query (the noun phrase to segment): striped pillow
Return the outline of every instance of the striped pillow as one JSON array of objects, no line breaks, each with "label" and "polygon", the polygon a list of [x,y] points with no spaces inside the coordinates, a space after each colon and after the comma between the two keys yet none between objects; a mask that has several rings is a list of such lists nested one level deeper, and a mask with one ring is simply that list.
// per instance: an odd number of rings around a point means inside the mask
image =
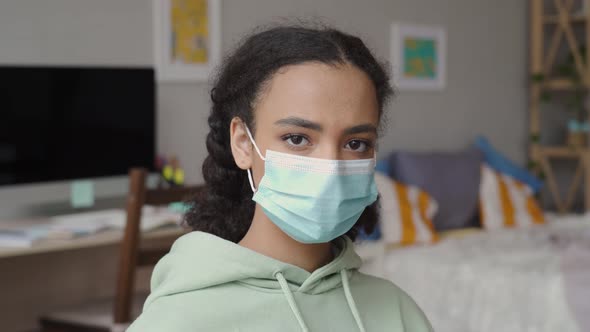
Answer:
[{"label": "striped pillow", "polygon": [[527,185],[506,174],[502,174],[495,171],[485,164],[482,167],[482,178],[480,186],[480,210],[482,226],[486,229],[496,229],[514,227],[526,227],[537,224],[544,224],[544,219],[543,214],[534,197],[532,189]]},{"label": "striped pillow", "polygon": [[388,244],[395,244],[408,245],[422,243],[432,243],[438,241],[438,236],[433,226],[432,220],[438,208],[436,201],[425,192],[416,187],[401,184],[382,174],[376,172],[375,179],[380,196],[380,202],[379,223],[384,241]]}]

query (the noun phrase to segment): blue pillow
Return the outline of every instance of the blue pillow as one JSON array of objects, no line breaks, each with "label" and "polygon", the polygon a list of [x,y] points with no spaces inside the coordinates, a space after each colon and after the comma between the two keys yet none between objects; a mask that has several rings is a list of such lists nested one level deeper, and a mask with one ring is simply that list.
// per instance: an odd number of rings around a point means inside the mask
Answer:
[{"label": "blue pillow", "polygon": [[534,192],[538,192],[543,187],[543,182],[527,170],[515,164],[495,149],[484,136],[478,136],[475,142],[475,146],[483,152],[486,163],[493,169],[501,173],[507,174],[520,181],[530,186]]},{"label": "blue pillow", "polygon": [[[382,235],[380,229],[380,225],[381,224],[377,223],[374,228],[373,232],[369,234],[366,233],[362,227],[357,236],[357,241],[376,241],[381,239]],[[383,160],[378,160],[376,166],[376,171],[388,175],[389,173],[389,163],[387,159]]]},{"label": "blue pillow", "polygon": [[389,165],[389,161],[386,159],[380,159],[378,160],[377,161],[375,171],[380,172],[388,176],[391,176],[390,171]]},{"label": "blue pillow", "polygon": [[380,225],[377,223],[374,228],[373,232],[369,234],[367,234],[364,230],[364,228],[361,228],[357,236],[357,241],[376,241],[380,239],[381,239],[382,235],[380,229]]}]

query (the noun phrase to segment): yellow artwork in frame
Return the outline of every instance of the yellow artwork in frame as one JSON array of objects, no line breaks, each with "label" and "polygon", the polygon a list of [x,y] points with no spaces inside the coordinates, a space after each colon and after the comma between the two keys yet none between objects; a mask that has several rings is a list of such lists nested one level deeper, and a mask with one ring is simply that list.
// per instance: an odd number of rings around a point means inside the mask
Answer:
[{"label": "yellow artwork in frame", "polygon": [[221,26],[220,22],[221,6],[221,0],[154,0],[154,37],[156,76],[159,81],[202,81],[207,79],[211,71],[220,60],[220,46]]},{"label": "yellow artwork in frame", "polygon": [[207,10],[208,4],[206,0],[172,0],[171,17],[171,26],[172,32],[170,38],[172,38],[171,56],[174,62],[200,64],[207,63],[209,43],[208,15]]}]

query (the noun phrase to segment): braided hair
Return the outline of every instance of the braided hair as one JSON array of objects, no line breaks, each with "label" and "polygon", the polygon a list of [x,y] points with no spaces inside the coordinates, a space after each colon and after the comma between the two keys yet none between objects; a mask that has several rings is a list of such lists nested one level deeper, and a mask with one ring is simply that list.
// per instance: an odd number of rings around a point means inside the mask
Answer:
[{"label": "braided hair", "polygon": [[[185,221],[192,229],[209,233],[233,242],[238,242],[243,238],[250,226],[253,217],[255,205],[247,177],[247,173],[236,165],[230,147],[230,121],[237,116],[250,128],[255,132],[254,109],[260,93],[278,70],[285,66],[313,62],[333,65],[352,64],[365,72],[374,85],[381,120],[384,106],[393,92],[389,82],[389,77],[383,66],[378,62],[360,39],[331,28],[310,28],[301,26],[289,25],[274,27],[252,35],[244,40],[223,63],[210,94],[212,106],[208,121],[210,129],[206,141],[208,155],[203,163],[202,170],[206,186],[205,192],[194,199],[191,209],[185,214]],[[376,202],[365,210],[355,225],[346,235],[354,239],[362,227],[367,233],[372,231],[377,220]]]}]

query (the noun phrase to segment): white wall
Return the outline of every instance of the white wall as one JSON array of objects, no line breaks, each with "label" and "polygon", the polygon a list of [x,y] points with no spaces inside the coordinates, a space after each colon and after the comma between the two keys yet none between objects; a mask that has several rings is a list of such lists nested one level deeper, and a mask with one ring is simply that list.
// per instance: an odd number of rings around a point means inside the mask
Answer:
[{"label": "white wall", "polygon": [[[229,51],[236,41],[260,24],[284,21],[286,17],[318,18],[346,31],[360,35],[382,60],[389,58],[389,28],[392,21],[445,25],[448,35],[448,77],[446,91],[400,94],[391,106],[389,131],[381,140],[381,155],[393,149],[432,150],[462,148],[470,144],[476,134],[485,134],[506,154],[519,162],[524,162],[526,142],[526,2],[509,0],[354,0],[222,0],[222,22],[223,51]],[[37,64],[150,65],[152,61],[152,12],[150,0],[51,0],[1,0],[0,5],[0,63]],[[201,182],[200,166],[206,154],[204,141],[207,131],[206,120],[209,104],[207,83],[165,84],[159,86],[158,151],[168,154],[178,154],[187,172],[189,182]],[[0,189],[0,216],[27,214],[38,205],[68,200],[68,185],[61,183],[38,186],[20,186]],[[118,178],[97,183],[99,197],[126,192],[126,181]]]}]

